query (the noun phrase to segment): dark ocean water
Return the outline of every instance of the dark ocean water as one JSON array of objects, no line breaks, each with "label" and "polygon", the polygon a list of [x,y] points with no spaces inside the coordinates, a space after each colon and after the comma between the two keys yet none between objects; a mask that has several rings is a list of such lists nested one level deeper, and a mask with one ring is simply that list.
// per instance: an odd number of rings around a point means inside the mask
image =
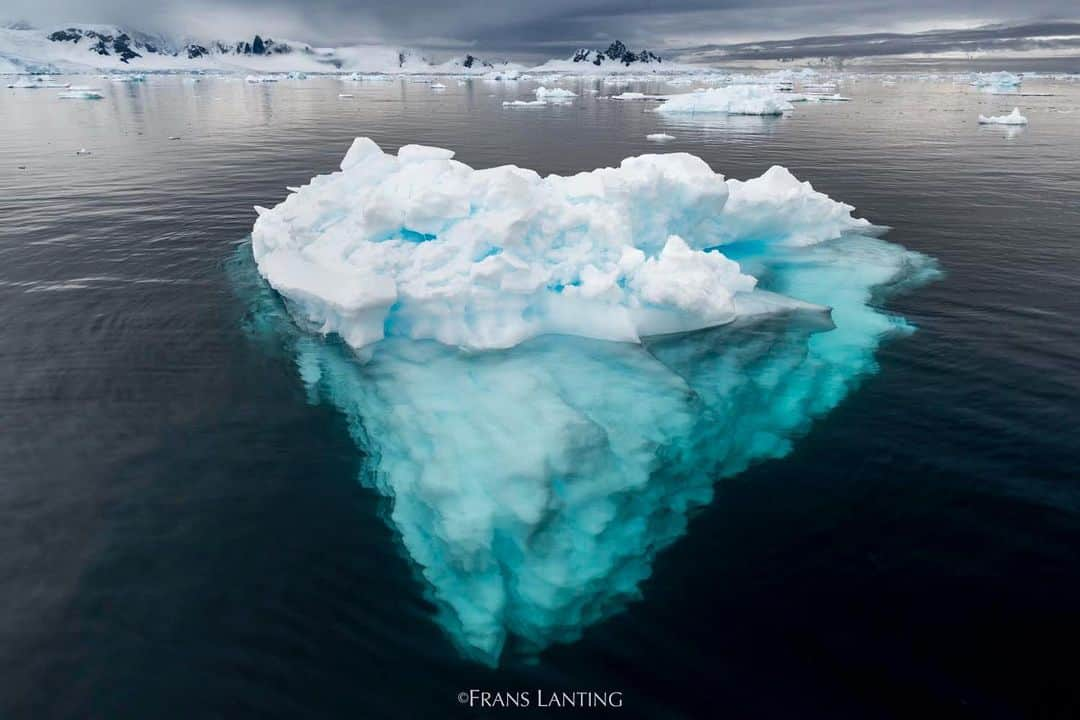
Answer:
[{"label": "dark ocean water", "polygon": [[[1080,637],[1080,92],[1075,83],[1025,82],[1028,97],[1002,98],[950,83],[860,81],[841,88],[854,102],[802,107],[785,119],[670,120],[645,111],[647,105],[582,98],[567,106],[508,111],[499,101],[526,96],[532,85],[470,83],[437,93],[420,83],[344,85],[330,78],[255,86],[235,81],[162,77],[139,84],[105,84],[104,101],[61,101],[49,89],[0,93],[0,718],[481,717],[457,705],[457,692],[471,688],[622,691],[626,717],[1076,717],[1080,712],[1074,657]],[[945,278],[888,300],[918,331],[882,347],[879,371],[797,443],[794,453],[724,481],[685,537],[661,554],[639,602],[570,643],[490,669],[463,660],[432,619],[434,611],[384,515],[384,500],[356,481],[363,459],[334,408],[309,402],[290,357],[251,339],[249,307],[237,289],[235,257],[254,221],[252,206],[278,203],[286,189],[336,167],[353,137],[368,134],[388,150],[412,142],[450,147],[475,168],[511,162],[545,173],[587,170],[658,149],[643,138],[653,131],[678,136],[665,150],[693,152],[730,177],[754,177],[777,162],[890,231],[889,240],[937,258]],[[1022,131],[976,126],[976,116],[1006,112],[1016,104],[1032,122]]]}]

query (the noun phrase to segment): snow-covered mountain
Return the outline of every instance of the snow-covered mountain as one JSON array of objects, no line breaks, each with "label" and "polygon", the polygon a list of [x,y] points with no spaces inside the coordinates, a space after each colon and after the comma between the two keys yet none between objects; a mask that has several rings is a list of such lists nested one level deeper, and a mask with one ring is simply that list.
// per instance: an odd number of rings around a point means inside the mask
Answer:
[{"label": "snow-covered mountain", "polygon": [[666,61],[659,55],[646,49],[635,52],[630,50],[622,41],[615,40],[605,49],[578,49],[570,58],[550,60],[534,69],[538,72],[553,72],[577,75],[601,75],[620,74],[624,75],[671,74],[701,72],[702,66],[690,66],[684,63]]},{"label": "snow-covered mountain", "polygon": [[601,66],[605,64],[619,63],[628,66],[638,63],[662,63],[662,58],[648,50],[643,50],[636,53],[629,50],[623,42],[615,40],[605,51],[584,49],[579,49],[574,55],[571,61],[576,63],[589,62],[596,66]]},{"label": "snow-covered mountain", "polygon": [[297,71],[308,72],[365,72],[483,74],[495,71],[512,71],[522,69],[506,62],[494,63],[470,55],[436,65],[414,50],[380,45],[360,45],[331,48],[316,47],[307,43],[253,35],[247,38],[228,40],[215,39],[173,38],[116,26],[79,24],[49,29],[33,29],[23,25],[0,28],[0,73],[87,72],[102,70],[161,71],[190,71],[207,70],[273,72]]}]

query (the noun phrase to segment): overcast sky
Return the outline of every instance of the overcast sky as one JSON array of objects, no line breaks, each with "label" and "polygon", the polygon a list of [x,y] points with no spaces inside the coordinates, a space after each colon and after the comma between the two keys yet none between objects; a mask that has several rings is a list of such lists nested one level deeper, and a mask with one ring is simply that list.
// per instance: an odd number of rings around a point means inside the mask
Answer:
[{"label": "overcast sky", "polygon": [[621,38],[633,48],[665,49],[822,35],[887,31],[912,32],[938,28],[964,28],[998,22],[1026,22],[1049,19],[1080,19],[1080,4],[1075,0],[855,0],[540,0],[474,0],[451,7],[445,0],[201,0],[0,0],[0,15],[46,27],[65,22],[119,24],[138,29],[207,38],[237,39],[253,32],[329,45],[377,41],[436,50],[466,48],[502,54],[559,55],[574,47],[600,45],[613,38]]}]

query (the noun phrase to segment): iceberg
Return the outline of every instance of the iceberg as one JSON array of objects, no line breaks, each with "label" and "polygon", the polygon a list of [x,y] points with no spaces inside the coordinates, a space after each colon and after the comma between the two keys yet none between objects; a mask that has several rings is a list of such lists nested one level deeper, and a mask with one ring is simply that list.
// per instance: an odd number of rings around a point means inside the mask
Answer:
[{"label": "iceberg", "polygon": [[875,370],[874,351],[887,336],[911,331],[906,322],[879,309],[883,294],[930,278],[930,259],[879,238],[882,231],[779,166],[747,181],[728,180],[693,155],[679,153],[626,158],[619,166],[563,177],[507,166],[476,170],[455,160],[451,150],[409,144],[389,155],[368,138],[357,138],[336,172],[314,178],[273,209],[260,209],[250,240],[231,265],[238,287],[249,304],[247,329],[272,352],[287,352],[312,400],[338,409],[365,460],[359,480],[386,498],[386,515],[437,610],[436,619],[463,656],[495,666],[506,653],[531,655],[554,643],[571,641],[639,596],[657,553],[684,535],[692,510],[712,501],[714,483],[762,460],[786,456],[799,436]]},{"label": "iceberg", "polygon": [[1006,71],[998,71],[996,72],[976,73],[971,83],[975,87],[1015,88],[1021,85],[1022,81],[1022,77]]},{"label": "iceberg", "polygon": [[14,82],[7,84],[7,88],[14,89],[62,88],[66,88],[70,87],[70,83],[65,83],[50,81],[42,77],[37,77],[32,79],[21,77]]},{"label": "iceberg", "polygon": [[830,81],[829,82],[809,83],[801,83],[801,89],[803,93],[812,94],[835,94],[838,89],[837,83]]},{"label": "iceberg", "polygon": [[732,115],[780,115],[794,108],[782,93],[778,92],[769,86],[757,85],[735,85],[727,87],[712,88],[701,91],[672,96],[655,110],[661,113],[718,113]]},{"label": "iceberg", "polygon": [[578,96],[571,91],[563,88],[549,88],[541,86],[535,89],[535,95],[536,99],[541,100],[551,99],[556,100],[566,100]]},{"label": "iceberg", "polygon": [[530,101],[521,100],[507,101],[503,101],[501,106],[508,107],[540,107],[548,105],[546,99],[537,99]]},{"label": "iceberg", "polygon": [[100,91],[92,89],[74,89],[58,93],[57,97],[64,99],[101,99],[105,96]]},{"label": "iceberg", "polygon": [[980,114],[978,118],[979,124],[1017,125],[1028,125],[1028,119],[1020,113],[1018,107],[1014,107],[1011,113],[1005,115],[995,116],[985,116]]},{"label": "iceberg", "polygon": [[394,78],[390,75],[382,73],[364,73],[354,72],[342,78],[343,81],[356,82],[389,82]]},{"label": "iceberg", "polygon": [[676,139],[673,135],[663,133],[653,133],[646,135],[646,139],[653,142],[665,142]]},{"label": "iceberg", "polygon": [[481,75],[481,79],[489,82],[514,81],[521,79],[522,75],[521,71],[517,69],[512,68],[501,70],[492,70]]},{"label": "iceberg", "polygon": [[647,335],[698,330],[765,309],[802,306],[798,302],[754,293],[756,279],[740,271],[739,265],[712,249],[746,236],[769,235],[789,244],[809,244],[871,227],[866,220],[851,217],[851,207],[831,200],[777,165],[753,181],[726,180],[699,158],[683,153],[626,158],[619,166],[566,177],[545,176],[513,166],[477,170],[454,160],[451,150],[408,144],[391,156],[368,138],[356,138],[341,164],[341,172],[317,178],[271,210],[260,208],[252,238],[259,271],[321,332],[338,334],[357,350],[393,334],[474,350],[505,349],[542,334],[565,334],[635,343]]}]

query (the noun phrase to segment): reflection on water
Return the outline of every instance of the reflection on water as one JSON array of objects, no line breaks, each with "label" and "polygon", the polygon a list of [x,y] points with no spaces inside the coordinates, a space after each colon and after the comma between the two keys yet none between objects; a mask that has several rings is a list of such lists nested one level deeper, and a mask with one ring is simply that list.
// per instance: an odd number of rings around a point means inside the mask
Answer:
[{"label": "reflection on water", "polygon": [[769,135],[777,129],[777,124],[785,121],[785,117],[779,116],[728,115],[721,113],[656,113],[664,128],[670,131],[688,129],[706,130],[730,134],[735,139],[742,135]]}]

